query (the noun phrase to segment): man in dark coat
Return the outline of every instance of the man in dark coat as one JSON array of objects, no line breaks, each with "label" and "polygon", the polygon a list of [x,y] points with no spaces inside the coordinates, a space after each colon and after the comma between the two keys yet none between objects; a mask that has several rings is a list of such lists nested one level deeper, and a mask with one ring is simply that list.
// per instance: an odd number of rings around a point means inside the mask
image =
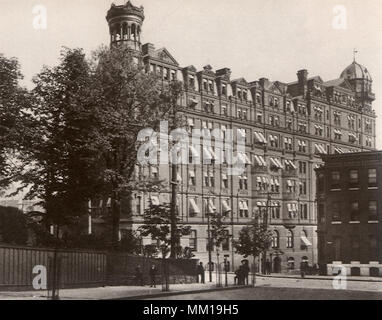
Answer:
[{"label": "man in dark coat", "polygon": [[205,282],[205,271],[203,265],[203,264],[201,261],[200,263],[197,267],[197,281],[199,284],[199,274],[200,276],[200,282],[204,284]]},{"label": "man in dark coat", "polygon": [[150,287],[152,287],[156,288],[156,281],[157,269],[155,265],[153,264],[151,267],[149,272],[150,276],[150,283],[151,283]]},{"label": "man in dark coat", "polygon": [[249,271],[250,271],[249,268],[248,261],[243,260],[242,263],[241,268],[242,266],[242,285],[248,285]]}]

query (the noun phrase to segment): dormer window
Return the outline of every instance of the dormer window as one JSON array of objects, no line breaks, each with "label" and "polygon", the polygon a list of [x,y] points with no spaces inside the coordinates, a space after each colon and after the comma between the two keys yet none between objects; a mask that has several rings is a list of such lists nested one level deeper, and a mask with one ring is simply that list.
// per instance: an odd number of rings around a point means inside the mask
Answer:
[{"label": "dormer window", "polygon": [[208,82],[209,86],[209,91],[212,92],[214,91],[214,88],[213,81],[209,80]]},{"label": "dormer window", "polygon": [[176,75],[176,71],[175,70],[171,70],[171,80],[174,81],[176,80],[177,76]]},{"label": "dormer window", "polygon": [[189,78],[189,87],[194,90],[195,88],[195,81],[194,76],[190,75]]},{"label": "dormer window", "polygon": [[206,79],[203,79],[203,90],[208,91],[208,83]]},{"label": "dormer window", "polygon": [[260,93],[256,93],[256,102],[259,104],[261,104],[261,97]]},{"label": "dormer window", "polygon": [[222,84],[222,95],[225,96],[227,95],[227,88],[225,84]]}]

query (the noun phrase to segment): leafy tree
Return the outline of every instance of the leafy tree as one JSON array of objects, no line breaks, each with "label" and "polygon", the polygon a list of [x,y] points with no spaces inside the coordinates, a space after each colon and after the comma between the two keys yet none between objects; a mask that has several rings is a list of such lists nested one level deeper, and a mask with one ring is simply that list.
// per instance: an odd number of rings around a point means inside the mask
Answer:
[{"label": "leafy tree", "polygon": [[[171,244],[170,230],[171,218],[171,204],[164,204],[156,205],[150,204],[149,208],[145,209],[144,220],[144,224],[138,229],[142,237],[151,236],[152,239],[157,241],[160,245],[159,247],[163,258],[165,258],[169,252]],[[179,252],[180,242],[181,237],[185,235],[189,235],[191,227],[183,225],[180,219],[176,217],[176,225],[177,227],[175,231],[176,243],[178,243],[177,251]]]},{"label": "leafy tree", "polygon": [[15,158],[15,154],[19,150],[18,146],[25,138],[27,126],[25,126],[25,122],[28,122],[29,116],[27,109],[28,94],[27,90],[21,87],[19,82],[24,78],[20,71],[20,66],[16,58],[7,58],[2,54],[0,54],[0,188],[6,189],[13,182],[11,174],[16,163]]},{"label": "leafy tree", "polygon": [[120,216],[120,200],[134,190],[145,190],[152,186],[153,181],[135,181],[133,174],[137,160],[137,152],[142,142],[138,142],[138,134],[141,129],[147,128],[158,129],[160,120],[173,119],[174,101],[178,100],[182,89],[181,84],[175,81],[165,84],[152,74],[144,72],[143,65],[136,64],[131,51],[122,47],[113,47],[112,49],[100,48],[94,55],[94,72],[91,95],[94,102],[94,114],[96,118],[96,124],[93,128],[92,147],[99,153],[99,175],[103,182],[103,193],[111,197],[111,204],[112,246],[117,247]]},{"label": "leafy tree", "polygon": [[239,234],[239,239],[234,242],[234,246],[237,252],[245,257],[252,256],[254,260],[259,256],[259,254],[269,249],[271,245],[272,237],[272,232],[267,229],[265,225],[259,223],[259,221],[256,217],[251,224],[243,227]]},{"label": "leafy tree", "polygon": [[45,209],[43,220],[46,226],[53,224],[58,226],[75,225],[79,217],[87,213],[87,201],[96,191],[98,177],[95,173],[94,159],[96,158],[96,152],[89,147],[90,134],[90,128],[94,125],[92,105],[89,98],[89,89],[91,85],[90,68],[81,49],[62,49],[59,65],[52,68],[45,67],[33,80],[35,86],[31,93],[31,97],[29,105],[32,118],[28,124],[29,128],[27,139],[18,146],[20,151],[18,159],[20,163],[17,171],[13,172],[14,180],[20,180],[22,184],[17,191],[28,189],[26,199],[41,199],[40,205]]},{"label": "leafy tree", "polygon": [[16,208],[12,207],[6,207],[0,206],[0,233],[2,242],[9,244],[22,245],[26,245],[28,241],[28,232],[27,221],[22,211]]},{"label": "leafy tree", "polygon": [[224,240],[226,240],[229,234],[228,226],[225,222],[225,218],[222,214],[215,212],[214,213],[210,213],[211,233],[211,244],[209,245],[215,245],[216,249],[217,263],[219,269],[219,250]]}]

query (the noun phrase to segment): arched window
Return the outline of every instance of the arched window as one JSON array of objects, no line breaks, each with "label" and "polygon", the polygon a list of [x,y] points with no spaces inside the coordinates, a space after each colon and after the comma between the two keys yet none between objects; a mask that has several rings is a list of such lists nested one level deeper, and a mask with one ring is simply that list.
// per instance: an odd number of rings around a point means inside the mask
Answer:
[{"label": "arched window", "polygon": [[274,230],[273,232],[272,239],[272,248],[278,248],[279,246],[279,235],[278,231]]},{"label": "arched window", "polygon": [[290,230],[287,231],[287,236],[286,241],[287,239],[286,247],[289,248],[293,248],[294,246],[293,236],[293,232]]}]

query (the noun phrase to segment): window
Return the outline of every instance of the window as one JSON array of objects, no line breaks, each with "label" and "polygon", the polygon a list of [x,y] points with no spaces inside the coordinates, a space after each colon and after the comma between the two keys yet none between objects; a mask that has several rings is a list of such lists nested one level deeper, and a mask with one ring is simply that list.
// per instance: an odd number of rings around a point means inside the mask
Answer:
[{"label": "window", "polygon": [[350,170],[349,175],[349,181],[351,185],[358,184],[358,170]]},{"label": "window", "polygon": [[222,242],[222,250],[224,251],[228,251],[230,250],[229,241],[229,232],[228,230],[224,230],[224,238]]},{"label": "window", "polygon": [[226,104],[222,104],[221,111],[222,109],[222,115],[227,116],[227,105]]},{"label": "window", "polygon": [[301,238],[300,249],[303,250],[307,250],[309,244],[308,235],[307,237],[307,232],[305,230],[301,230],[300,236]]},{"label": "window", "polygon": [[377,239],[375,235],[369,235],[369,259],[370,261],[374,261],[378,260],[377,243]]},{"label": "window", "polygon": [[191,230],[190,233],[189,244],[189,248],[190,246],[191,251],[197,251],[197,231],[195,230]]},{"label": "window", "polygon": [[370,221],[374,221],[378,220],[377,202],[378,201],[372,200],[370,201],[369,202],[369,206],[368,204],[369,210],[369,215],[368,220]]},{"label": "window", "polygon": [[271,245],[273,249],[274,248],[279,248],[279,235],[278,231],[274,230],[273,232]]},{"label": "window", "polygon": [[351,256],[353,261],[359,261],[360,257],[360,240],[359,236],[351,236]]},{"label": "window", "polygon": [[300,195],[306,195],[307,193],[307,183],[304,179],[304,181],[301,181],[299,187],[299,191]]},{"label": "window", "polygon": [[333,260],[337,261],[341,261],[341,237],[337,236],[334,236],[333,239],[333,251],[334,255]]},{"label": "window", "polygon": [[338,171],[332,171],[331,174],[331,188],[334,189],[340,189],[340,172]]},{"label": "window", "polygon": [[353,201],[355,202],[351,202],[350,207],[350,220],[353,221],[359,221],[359,205],[358,201]]},{"label": "window", "polygon": [[301,219],[306,220],[308,219],[308,204],[301,204],[300,207],[300,215]]},{"label": "window", "polygon": [[248,179],[246,173],[245,173],[240,176],[239,177],[239,189],[242,190],[246,190],[248,189],[248,185],[247,181]]},{"label": "window", "polygon": [[228,178],[227,173],[222,173],[222,188],[224,189],[228,189]]},{"label": "window", "polygon": [[377,170],[375,169],[368,169],[368,182],[369,186],[375,186],[377,183]]},{"label": "window", "polygon": [[341,207],[339,202],[334,202],[332,205],[332,221],[341,221]]},{"label": "window", "polygon": [[239,202],[239,215],[242,219],[242,217],[248,218],[249,216],[248,201],[246,200],[242,200],[240,201]]},{"label": "window", "polygon": [[222,84],[222,95],[225,96],[227,95],[227,89],[225,84]]},{"label": "window", "polygon": [[293,232],[291,230],[287,230],[287,236],[286,241],[287,239],[286,247],[289,248],[293,248],[294,246]]},{"label": "window", "polygon": [[142,213],[142,196],[136,196],[136,213],[137,215],[141,215]]},{"label": "window", "polygon": [[189,186],[194,186],[196,185],[195,172],[194,170],[189,170]]}]

